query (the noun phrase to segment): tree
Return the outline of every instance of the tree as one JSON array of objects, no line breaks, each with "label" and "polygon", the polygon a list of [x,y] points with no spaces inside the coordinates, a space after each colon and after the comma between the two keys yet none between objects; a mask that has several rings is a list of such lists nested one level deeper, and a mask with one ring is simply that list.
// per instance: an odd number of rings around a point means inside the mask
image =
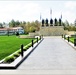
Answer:
[{"label": "tree", "polygon": [[69,24],[70,23],[66,20],[63,24],[64,26],[64,30],[68,30]]},{"label": "tree", "polygon": [[40,22],[36,20],[34,23],[34,21],[30,22],[28,22],[25,24],[23,24],[24,28],[26,33],[38,31],[40,30]]},{"label": "tree", "polygon": [[74,24],[76,27],[76,21],[75,19]]},{"label": "tree", "polygon": [[23,28],[24,30],[25,28],[26,22],[24,21],[22,22],[21,20],[19,26]]},{"label": "tree", "polygon": [[69,22],[67,20],[63,23],[65,23],[65,26],[69,26]]},{"label": "tree", "polygon": [[9,25],[12,27],[16,27],[20,25],[20,22],[18,20],[16,21],[12,19],[10,23],[9,21]]},{"label": "tree", "polygon": [[15,26],[19,26],[20,24],[21,23],[17,20],[15,23]]},{"label": "tree", "polygon": [[27,22],[25,26],[25,32],[27,35],[30,31],[30,22]]},{"label": "tree", "polygon": [[40,23],[37,19],[35,22],[36,31],[39,31],[40,29],[41,24]]},{"label": "tree", "polygon": [[26,22],[24,21],[21,23],[26,24]]},{"label": "tree", "polygon": [[11,27],[15,27],[15,22],[12,18],[11,22],[9,22],[9,24]]},{"label": "tree", "polygon": [[3,26],[1,22],[0,24],[0,28],[4,27]]},{"label": "tree", "polygon": [[40,24],[41,24],[38,20],[30,22],[24,22],[26,21],[21,22],[23,21],[17,21],[19,20],[16,21],[12,19],[9,23],[10,27],[14,27],[21,26],[23,29],[24,27],[24,29],[26,33],[38,31],[40,30]]}]

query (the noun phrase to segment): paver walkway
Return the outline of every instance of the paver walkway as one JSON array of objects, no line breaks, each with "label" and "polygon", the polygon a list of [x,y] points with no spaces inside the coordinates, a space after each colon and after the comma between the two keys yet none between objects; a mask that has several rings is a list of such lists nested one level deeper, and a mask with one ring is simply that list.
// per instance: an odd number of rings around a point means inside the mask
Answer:
[{"label": "paver walkway", "polygon": [[28,58],[24,63],[23,61],[23,64],[17,69],[24,69],[28,70],[31,69],[35,69],[36,70],[37,69],[42,70],[46,69],[45,70],[49,69],[47,70],[58,69],[56,70],[61,69],[76,69],[76,51],[64,41],[60,38],[45,38],[41,43],[35,50]]},{"label": "paver walkway", "polygon": [[[25,61],[15,70],[0,70],[0,75],[64,75],[62,74],[67,75],[71,75],[76,74],[76,50],[74,49],[61,38],[59,37],[46,37],[48,38],[44,38],[44,39],[38,46]],[[4,72],[6,73],[3,73]]]}]

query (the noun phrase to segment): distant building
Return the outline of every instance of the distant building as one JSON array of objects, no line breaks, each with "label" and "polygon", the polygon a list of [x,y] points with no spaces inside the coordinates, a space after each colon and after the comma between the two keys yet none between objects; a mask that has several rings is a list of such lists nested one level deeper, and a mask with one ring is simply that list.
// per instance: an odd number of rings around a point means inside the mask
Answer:
[{"label": "distant building", "polygon": [[21,27],[13,27],[12,29],[15,33],[18,32],[20,34],[24,34],[24,29]]},{"label": "distant building", "polygon": [[24,29],[21,27],[13,27],[11,28],[0,28],[0,35],[7,35],[9,32],[9,35],[12,35],[17,33],[18,32],[20,34],[24,34]]}]

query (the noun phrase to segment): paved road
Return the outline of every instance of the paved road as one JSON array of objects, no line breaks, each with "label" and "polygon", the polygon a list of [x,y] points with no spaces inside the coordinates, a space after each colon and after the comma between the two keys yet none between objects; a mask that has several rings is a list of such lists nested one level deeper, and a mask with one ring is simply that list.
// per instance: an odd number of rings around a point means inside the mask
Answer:
[{"label": "paved road", "polygon": [[[38,46],[25,61],[16,69],[18,70],[1,70],[0,73],[2,75],[6,74],[9,75],[26,75],[24,74],[29,75],[45,75],[43,74],[48,75],[64,75],[62,74],[67,75],[71,74],[70,75],[76,74],[76,50],[75,50],[61,38],[59,37],[46,37],[48,38],[44,38],[44,39]],[[4,72],[6,73],[3,73]]]}]

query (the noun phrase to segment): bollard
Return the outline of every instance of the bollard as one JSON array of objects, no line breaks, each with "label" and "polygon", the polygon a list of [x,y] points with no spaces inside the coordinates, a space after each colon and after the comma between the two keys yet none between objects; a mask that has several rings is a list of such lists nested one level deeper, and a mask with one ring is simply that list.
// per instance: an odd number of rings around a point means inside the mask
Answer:
[{"label": "bollard", "polygon": [[21,46],[21,55],[23,58],[23,43]]},{"label": "bollard", "polygon": [[68,43],[69,41],[69,35],[68,37]]},{"label": "bollard", "polygon": [[38,42],[38,36],[37,38],[37,44]]},{"label": "bollard", "polygon": [[76,46],[76,37],[74,40],[74,46]]},{"label": "bollard", "polygon": [[64,39],[66,39],[65,36],[64,34]]},{"label": "bollard", "polygon": [[62,37],[63,39],[63,35],[62,33]]},{"label": "bollard", "polygon": [[43,34],[42,37],[43,39]]},{"label": "bollard", "polygon": [[33,48],[33,44],[34,44],[32,39],[32,46]]},{"label": "bollard", "polygon": [[41,37],[40,35],[40,39],[41,41]]}]

